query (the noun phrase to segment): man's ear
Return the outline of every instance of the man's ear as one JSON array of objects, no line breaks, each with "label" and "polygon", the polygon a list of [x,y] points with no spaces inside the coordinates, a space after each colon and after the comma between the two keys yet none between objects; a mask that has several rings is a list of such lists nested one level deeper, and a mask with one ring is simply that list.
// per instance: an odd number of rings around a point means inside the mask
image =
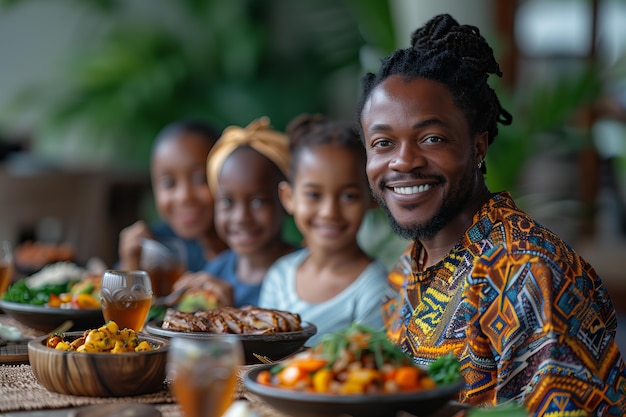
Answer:
[{"label": "man's ear", "polygon": [[287,181],[281,181],[278,186],[279,198],[285,210],[289,215],[293,215],[293,192],[291,184]]},{"label": "man's ear", "polygon": [[480,161],[484,161],[486,157],[487,151],[489,144],[489,136],[488,132],[484,132],[476,134],[475,139],[475,153],[477,157]]}]

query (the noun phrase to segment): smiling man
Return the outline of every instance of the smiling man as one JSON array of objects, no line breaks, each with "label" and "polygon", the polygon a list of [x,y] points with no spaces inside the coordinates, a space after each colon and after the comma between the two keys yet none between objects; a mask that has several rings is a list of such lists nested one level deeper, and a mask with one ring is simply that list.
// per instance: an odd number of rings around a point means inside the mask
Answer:
[{"label": "smiling man", "polygon": [[489,74],[502,75],[492,50],[475,26],[459,25],[450,15],[438,15],[413,33],[411,48],[398,50],[384,60],[378,74],[367,74],[363,81],[364,90],[359,109],[359,122],[367,156],[367,173],[372,193],[385,210],[396,233],[415,242],[400,259],[389,277],[390,288],[383,312],[390,339],[423,366],[451,351],[458,357],[466,384],[458,400],[475,405],[494,405],[510,400],[522,403],[531,414],[545,416],[623,416],[626,412],[626,368],[615,342],[616,314],[608,294],[594,269],[557,236],[517,208],[508,192],[491,193],[485,182],[485,155],[498,133],[498,123],[510,125],[512,118],[487,82]]}]

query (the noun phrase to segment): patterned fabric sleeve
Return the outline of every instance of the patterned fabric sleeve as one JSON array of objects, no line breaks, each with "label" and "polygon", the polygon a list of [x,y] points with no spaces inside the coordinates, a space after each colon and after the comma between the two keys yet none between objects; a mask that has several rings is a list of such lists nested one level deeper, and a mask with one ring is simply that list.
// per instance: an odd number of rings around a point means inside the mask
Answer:
[{"label": "patterned fabric sleeve", "polygon": [[402,311],[406,309],[405,302],[406,293],[405,289],[408,276],[412,274],[411,269],[411,255],[414,249],[411,245],[399,259],[388,275],[386,290],[382,302],[382,318],[384,327],[387,329],[387,338],[396,345],[400,344],[401,339],[404,337],[404,329],[403,322],[407,313]]},{"label": "patterned fabric sleeve", "polygon": [[626,371],[614,340],[615,318],[608,314],[610,303],[600,284],[589,277],[584,270],[563,272],[536,253],[510,254],[500,247],[479,258],[470,279],[467,300],[473,308],[467,310],[476,315],[468,318],[468,350],[481,351],[480,340],[488,340],[498,365],[497,386],[497,402],[513,399],[523,403],[536,416],[623,416],[626,409]]}]

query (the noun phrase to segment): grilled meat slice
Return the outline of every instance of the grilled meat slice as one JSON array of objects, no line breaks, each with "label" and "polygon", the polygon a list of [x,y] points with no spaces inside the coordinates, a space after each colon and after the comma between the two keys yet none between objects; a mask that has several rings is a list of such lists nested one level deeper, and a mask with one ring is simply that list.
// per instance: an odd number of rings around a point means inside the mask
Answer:
[{"label": "grilled meat slice", "polygon": [[250,306],[246,306],[241,309],[251,313],[259,319],[269,324],[276,329],[277,332],[284,332],[302,330],[300,317],[297,313],[293,313],[272,309],[266,309]]},{"label": "grilled meat slice", "polygon": [[284,331],[297,331],[302,330],[301,323],[301,319],[299,315],[294,313],[291,313],[279,310],[273,310],[275,314],[280,316],[288,323]]},{"label": "grilled meat slice", "polygon": [[205,332],[209,331],[207,324],[201,317],[198,317],[192,314],[180,312],[172,308],[168,308],[164,317],[162,328],[176,331],[191,332]]},{"label": "grilled meat slice", "polygon": [[176,331],[242,334],[267,334],[271,333],[301,330],[300,315],[278,310],[263,309],[258,307],[246,307],[239,309],[231,307],[223,307],[194,313],[184,313],[171,308],[167,310],[163,321],[162,328]]},{"label": "grilled meat slice", "polygon": [[228,307],[226,311],[246,326],[246,333],[265,334],[272,333],[276,333],[276,328],[269,323],[265,322],[257,317],[251,312],[245,309],[239,309]]}]

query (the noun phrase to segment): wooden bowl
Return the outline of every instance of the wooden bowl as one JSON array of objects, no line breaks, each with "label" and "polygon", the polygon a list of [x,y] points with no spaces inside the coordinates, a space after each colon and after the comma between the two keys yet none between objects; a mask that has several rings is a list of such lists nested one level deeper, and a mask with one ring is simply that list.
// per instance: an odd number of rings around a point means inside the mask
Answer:
[{"label": "wooden bowl", "polygon": [[[141,333],[139,338],[148,342],[154,350],[146,352],[115,353],[91,353],[57,350],[46,346],[47,335],[31,340],[28,344],[29,361],[36,378],[48,390],[59,393],[82,396],[107,397],[135,396],[159,391],[164,388],[169,340]],[[66,332],[64,340],[71,341],[82,336],[84,332]]]}]

